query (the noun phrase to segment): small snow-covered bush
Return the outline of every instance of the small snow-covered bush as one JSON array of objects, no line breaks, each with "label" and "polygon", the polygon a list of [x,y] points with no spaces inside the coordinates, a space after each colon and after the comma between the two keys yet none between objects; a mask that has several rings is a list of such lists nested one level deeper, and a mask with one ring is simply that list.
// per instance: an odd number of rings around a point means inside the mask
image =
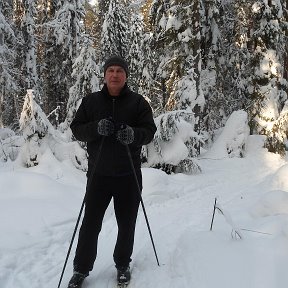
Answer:
[{"label": "small snow-covered bush", "polygon": [[194,131],[195,121],[194,115],[190,108],[186,110],[177,110],[165,113],[155,118],[155,122],[157,129],[153,141],[142,149],[142,158],[143,166],[161,169],[167,173],[180,173],[193,174],[201,172],[201,169],[194,157],[198,155],[196,147],[199,142],[201,142],[201,137],[198,133]]},{"label": "small snow-covered bush", "polygon": [[44,153],[46,149],[50,149],[57,160],[62,161],[70,160],[75,167],[84,171],[87,171],[88,165],[86,151],[80,147],[80,146],[76,141],[72,143],[71,139],[67,133],[62,133],[55,129],[49,121],[39,105],[36,102],[32,90],[28,90],[21,115],[20,122],[20,127],[23,134],[23,138],[25,142],[21,150],[21,160],[26,167],[30,167],[38,165],[41,160],[41,157]]},{"label": "small snow-covered bush", "polygon": [[88,162],[87,153],[80,145],[77,141],[70,141],[65,139],[65,134],[63,134],[58,131],[56,131],[53,136],[54,137],[50,136],[47,142],[53,154],[56,158],[57,160],[62,161],[70,161],[76,168],[86,172],[88,168]]},{"label": "small snow-covered bush", "polygon": [[0,161],[5,162],[9,160],[9,159],[13,161],[16,159],[19,153],[20,147],[24,144],[24,140],[23,137],[17,136],[14,131],[8,128],[0,128]]},{"label": "small snow-covered bush", "polygon": [[212,157],[223,158],[230,157],[228,158],[237,157],[241,158],[245,156],[246,145],[247,143],[247,139],[249,135],[248,116],[247,112],[242,110],[238,110],[240,111],[235,111],[230,115],[222,132],[218,137],[212,146],[210,150],[206,153],[206,157]]}]

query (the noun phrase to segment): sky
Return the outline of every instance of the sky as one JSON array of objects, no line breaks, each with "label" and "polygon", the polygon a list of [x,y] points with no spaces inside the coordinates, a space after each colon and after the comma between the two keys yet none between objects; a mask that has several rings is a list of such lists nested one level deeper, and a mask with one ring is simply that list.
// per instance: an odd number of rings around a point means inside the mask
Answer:
[{"label": "sky", "polygon": [[[227,147],[227,139],[240,130],[236,126],[237,121],[232,118],[210,150],[203,152],[197,160],[203,172],[193,175],[177,174],[167,175],[163,171],[150,168],[143,168],[143,199],[161,266],[157,265],[142,209],[139,210],[135,239],[135,245],[131,264],[132,272],[131,288],[210,288],[214,287],[229,288],[287,288],[288,278],[287,270],[288,264],[288,167],[287,159],[268,152],[263,146],[264,140],[263,136],[248,136],[245,140],[245,157],[231,157],[223,152]],[[69,162],[56,160],[49,149],[43,153],[39,166],[28,168],[22,167],[19,162],[0,162],[0,278],[1,288],[57,288],[62,269],[84,194],[86,181],[85,173],[75,168]],[[105,287],[114,288],[116,274],[112,256],[116,238],[117,228],[112,205],[107,209],[99,239],[98,257],[93,270],[83,284],[83,288]],[[75,250],[74,242],[61,287],[66,287],[72,273],[72,262]],[[210,230],[215,199],[217,206],[211,232]]]}]

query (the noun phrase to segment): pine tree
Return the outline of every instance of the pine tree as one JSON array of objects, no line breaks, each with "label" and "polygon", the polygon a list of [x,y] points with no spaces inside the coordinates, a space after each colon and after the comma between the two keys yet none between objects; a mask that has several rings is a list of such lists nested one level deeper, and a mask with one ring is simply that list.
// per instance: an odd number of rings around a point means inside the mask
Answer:
[{"label": "pine tree", "polygon": [[[225,18],[232,17],[232,21],[231,26],[226,29],[227,32],[223,35],[224,39],[230,39],[227,37],[232,37],[230,41],[229,40],[225,42],[226,47],[225,52],[228,56],[225,60],[225,64],[227,67],[227,73],[224,72],[226,77],[223,88],[228,98],[228,103],[225,103],[225,116],[228,117],[233,111],[241,109],[247,110],[247,107],[250,106],[248,102],[253,85],[250,77],[253,75],[253,65],[251,62],[251,54],[253,49],[251,46],[251,9],[253,1],[235,0],[235,1],[232,7],[232,11]],[[229,4],[227,4],[229,10],[230,9]],[[224,29],[227,25],[223,27]]]},{"label": "pine tree", "polygon": [[[15,56],[15,51],[12,49],[16,42],[16,38],[11,24],[12,7],[7,4],[9,3],[1,2],[0,5],[0,128],[6,126],[10,125],[14,121],[15,109],[14,101],[16,96],[17,84],[15,66],[14,60]],[[6,18],[10,16],[10,18]]]},{"label": "pine tree", "polygon": [[254,24],[254,32],[252,36],[254,41],[254,51],[252,60],[255,67],[255,71],[253,80],[254,84],[254,88],[253,95],[255,99],[252,103],[252,114],[254,118],[250,119],[256,124],[254,129],[258,133],[268,135],[266,144],[270,151],[284,154],[285,150],[284,141],[286,137],[286,127],[282,128],[277,120],[287,98],[284,86],[284,80],[283,75],[286,68],[283,66],[286,41],[285,36],[285,27],[284,23],[283,10],[281,1],[259,1],[252,6],[255,21]]},{"label": "pine tree", "polygon": [[84,22],[85,30],[85,34],[94,39],[93,47],[97,47],[97,51],[98,50],[100,49],[99,45],[101,32],[102,22],[100,22],[101,17],[99,16],[102,14],[99,9],[99,5],[101,5],[97,2],[92,4],[89,0],[85,0],[85,6],[84,4],[85,10],[85,15]]},{"label": "pine tree", "polygon": [[159,115],[163,112],[165,104],[163,100],[162,90],[159,87],[156,77],[156,70],[159,63],[158,50],[156,52],[153,48],[153,40],[150,33],[145,33],[141,42],[140,45],[139,65],[138,69],[141,71],[140,75],[139,84],[139,88],[138,92],[148,98],[153,109],[155,117]]},{"label": "pine tree", "polygon": [[94,49],[92,45],[92,41],[88,39],[85,43],[83,43],[81,51],[79,55],[74,62],[73,67],[73,71],[72,76],[75,82],[75,84],[70,88],[69,93],[69,99],[67,105],[67,115],[65,121],[61,125],[61,130],[66,130],[71,123],[79,106],[79,102],[82,98],[88,94],[99,90],[100,74],[100,68],[98,64],[99,62]]},{"label": "pine tree", "polygon": [[[143,159],[147,158],[149,163],[149,154],[153,153],[152,145],[159,158],[153,165],[166,171],[180,171],[190,173],[199,172],[200,168],[192,158],[200,154],[200,145],[202,138],[200,131],[200,125],[201,115],[205,102],[201,87],[201,76],[200,29],[199,24],[200,16],[200,2],[196,1],[191,5],[190,1],[176,1],[164,0],[162,1],[153,1],[151,6],[150,17],[152,30],[153,28],[152,44],[154,56],[153,59],[157,59],[157,68],[155,77],[156,87],[158,86],[159,93],[162,97],[157,97],[162,113],[157,118],[158,132],[153,140],[153,144],[149,145],[146,151],[146,158],[144,150]],[[178,159],[170,159],[167,153],[170,145],[174,146],[176,142],[183,152],[178,154]],[[192,133],[184,139],[178,139],[181,126],[182,121],[187,122],[186,127]],[[195,25],[191,20],[194,19]],[[192,121],[189,117],[193,117]]]},{"label": "pine tree", "polygon": [[119,0],[110,0],[109,8],[104,20],[101,36],[101,52],[103,61],[112,55],[118,55],[124,58],[127,58],[128,52],[129,39],[127,31],[130,31],[129,15],[123,1]]},{"label": "pine tree", "polygon": [[203,65],[201,76],[202,78],[201,87],[202,87],[206,102],[204,109],[203,121],[201,125],[203,130],[207,131],[209,136],[208,139],[208,143],[214,140],[215,131],[221,127],[223,127],[226,121],[225,107],[228,103],[228,97],[224,93],[225,72],[226,66],[224,63],[225,55],[221,29],[223,28],[224,22],[227,23],[227,18],[224,19],[224,12],[221,0],[207,0],[205,3],[205,21],[202,28],[202,35],[201,46]]},{"label": "pine tree", "polygon": [[162,54],[161,61],[158,67],[158,74],[164,81],[165,89],[170,97],[166,103],[165,110],[172,110],[178,107],[181,109],[185,106],[193,109],[197,105],[193,99],[188,100],[186,95],[181,99],[182,92],[177,90],[183,88],[183,81],[191,81],[192,77],[196,91],[196,97],[203,107],[203,94],[201,90],[200,81],[201,73],[199,69],[201,69],[200,40],[199,16],[200,10],[199,2],[195,0],[191,6],[189,1],[183,0],[174,1],[167,0],[163,1],[153,1],[151,9],[152,22],[154,29],[154,33],[155,49],[160,49]]},{"label": "pine tree", "polygon": [[[165,113],[155,118],[155,122],[157,129],[153,142],[147,145],[142,152],[142,160],[145,166],[161,169],[167,173],[179,173],[194,174],[198,173],[202,170],[193,157],[197,156],[197,151],[194,155],[195,150],[194,147],[190,147],[191,143],[197,145],[201,138],[193,129],[196,120],[191,110],[176,110]],[[170,153],[177,149],[178,153]],[[191,141],[192,138],[194,142]]]},{"label": "pine tree", "polygon": [[24,42],[23,45],[25,56],[24,65],[25,67],[23,72],[24,72],[26,84],[25,89],[34,89],[34,94],[38,99],[39,103],[41,103],[40,95],[41,89],[40,91],[40,86],[37,65],[37,40],[35,39],[36,33],[36,27],[34,19],[36,15],[36,5],[35,1],[31,0],[23,0],[24,12],[24,16],[21,24]]},{"label": "pine tree", "polygon": [[141,79],[142,75],[142,70],[143,68],[141,64],[141,42],[143,38],[143,30],[142,21],[141,17],[137,14],[133,13],[131,17],[131,28],[129,38],[131,39],[131,43],[128,54],[127,60],[129,64],[129,85],[133,91],[138,92]]},{"label": "pine tree", "polygon": [[13,48],[15,55],[15,70],[17,77],[17,81],[19,84],[19,88],[14,98],[15,115],[18,119],[23,105],[25,94],[27,89],[31,89],[35,90],[35,97],[40,97],[40,87],[39,76],[37,66],[37,48],[38,42],[36,39],[36,25],[35,21],[36,17],[35,1],[29,0],[15,0],[13,3],[13,8],[12,12],[13,18],[13,29],[17,40]]},{"label": "pine tree", "polygon": [[169,0],[159,0],[161,1],[154,0],[151,4],[149,17],[151,29],[151,35],[148,39],[152,52],[151,54],[152,58],[148,58],[153,62],[149,66],[149,73],[153,80],[153,90],[151,90],[152,98],[152,104],[154,104],[154,109],[160,113],[164,113],[168,110],[167,105],[171,96],[171,87],[167,79],[170,75],[175,78],[170,81],[172,83],[177,81],[177,74],[169,73],[167,65],[177,67],[177,63],[174,66],[173,55],[170,54],[173,53],[173,49],[168,45],[171,40],[173,41],[173,36],[169,38],[169,32],[166,33],[166,24],[169,17],[168,10],[169,4]]},{"label": "pine tree", "polygon": [[28,90],[25,98],[23,108],[20,119],[20,129],[22,133],[25,140],[26,144],[23,148],[21,157],[23,162],[26,167],[30,167],[38,165],[41,152],[40,149],[41,144],[41,140],[46,136],[51,126],[46,116],[36,101],[32,90]]},{"label": "pine tree", "polygon": [[[203,110],[205,101],[201,86],[201,76],[200,29],[199,25],[200,15],[200,2],[195,0],[191,6],[190,1],[183,0],[175,1],[167,1],[153,2],[151,9],[151,14],[156,11],[154,18],[154,38],[157,46],[159,46],[163,55],[158,68],[158,74],[162,80],[165,87],[164,94],[166,89],[169,97],[165,105],[165,110],[190,109],[195,113],[197,120],[195,124],[194,129],[200,133],[200,128],[201,114]],[[193,149],[195,149],[199,152],[195,152],[190,151],[190,153],[195,155],[200,153],[200,143],[197,145],[188,145]]]},{"label": "pine tree", "polygon": [[27,167],[32,167],[38,165],[41,160],[42,154],[51,149],[51,155],[54,155],[57,160],[62,161],[70,161],[75,167],[84,171],[87,171],[87,156],[85,152],[76,141],[72,142],[54,128],[37,102],[33,94],[33,90],[28,90],[25,99],[20,119],[20,128],[25,142],[19,155],[23,164]]},{"label": "pine tree", "polygon": [[65,113],[69,94],[69,90],[73,85],[71,73],[72,74],[72,67],[74,59],[76,59],[79,54],[82,40],[83,24],[82,23],[85,16],[84,4],[84,0],[72,0],[74,1],[65,0],[58,6],[53,20],[46,25],[47,28],[46,33],[48,41],[48,46],[44,56],[45,60],[46,79],[45,80],[45,94],[49,94],[49,103],[46,103],[45,111],[48,113],[58,108],[59,112],[57,116],[52,122],[53,124],[58,125],[65,119]]},{"label": "pine tree", "polygon": [[[283,57],[283,65],[284,69],[283,73],[283,77],[285,81],[285,83],[288,83],[288,69],[285,69],[285,67],[288,67],[288,0],[283,0],[282,4],[283,14],[283,20],[281,24],[281,27],[284,32],[284,39],[286,39],[285,44],[284,52]],[[288,85],[285,85],[284,89],[286,93],[287,96],[288,94]]]}]

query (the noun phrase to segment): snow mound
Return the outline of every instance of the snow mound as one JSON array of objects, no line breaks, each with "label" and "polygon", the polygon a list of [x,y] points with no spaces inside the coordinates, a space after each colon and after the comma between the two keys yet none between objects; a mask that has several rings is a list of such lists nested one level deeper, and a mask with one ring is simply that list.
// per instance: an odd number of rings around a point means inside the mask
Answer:
[{"label": "snow mound", "polygon": [[251,211],[252,216],[256,217],[260,217],[273,216],[281,214],[288,214],[288,193],[284,191],[280,190],[272,190],[274,191],[270,191],[260,198],[259,201],[252,206]]},{"label": "snow mound", "polygon": [[205,157],[214,158],[221,158],[244,157],[246,146],[247,139],[249,134],[248,120],[248,116],[246,112],[242,110],[234,111],[229,118],[226,123],[224,129],[209,151],[205,155]]},{"label": "snow mound", "polygon": [[[1,234],[0,241],[0,245],[1,249],[9,249],[9,250],[34,244],[39,240],[37,235],[44,229],[50,229],[62,223],[63,219],[70,220],[76,215],[79,208],[79,203],[83,197],[83,192],[72,182],[73,178],[80,180],[75,171],[69,178],[61,177],[64,179],[56,179],[41,173],[49,170],[39,171],[35,168],[19,171],[1,171],[0,177],[1,189],[0,211],[5,211],[4,216],[0,218],[0,224],[1,230],[6,232]],[[69,205],[66,204],[69,199]],[[60,183],[62,181],[66,183]]]},{"label": "snow mound", "polygon": [[[287,181],[288,169],[288,164],[286,164],[279,168],[277,172],[273,176],[271,183],[273,189],[277,189],[286,191],[288,192],[288,185]],[[285,194],[287,194],[288,196],[288,193]]]}]

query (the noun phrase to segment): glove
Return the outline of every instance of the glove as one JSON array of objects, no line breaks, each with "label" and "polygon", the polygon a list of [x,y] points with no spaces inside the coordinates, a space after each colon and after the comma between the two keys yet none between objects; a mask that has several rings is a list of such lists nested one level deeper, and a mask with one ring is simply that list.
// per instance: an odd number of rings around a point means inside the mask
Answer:
[{"label": "glove", "polygon": [[114,124],[111,120],[107,119],[101,119],[98,123],[97,130],[99,134],[100,135],[105,136],[109,136],[113,134],[114,132]]},{"label": "glove", "polygon": [[131,144],[134,140],[134,132],[133,128],[125,124],[122,124],[117,132],[116,137],[118,141],[124,145],[126,145]]}]

